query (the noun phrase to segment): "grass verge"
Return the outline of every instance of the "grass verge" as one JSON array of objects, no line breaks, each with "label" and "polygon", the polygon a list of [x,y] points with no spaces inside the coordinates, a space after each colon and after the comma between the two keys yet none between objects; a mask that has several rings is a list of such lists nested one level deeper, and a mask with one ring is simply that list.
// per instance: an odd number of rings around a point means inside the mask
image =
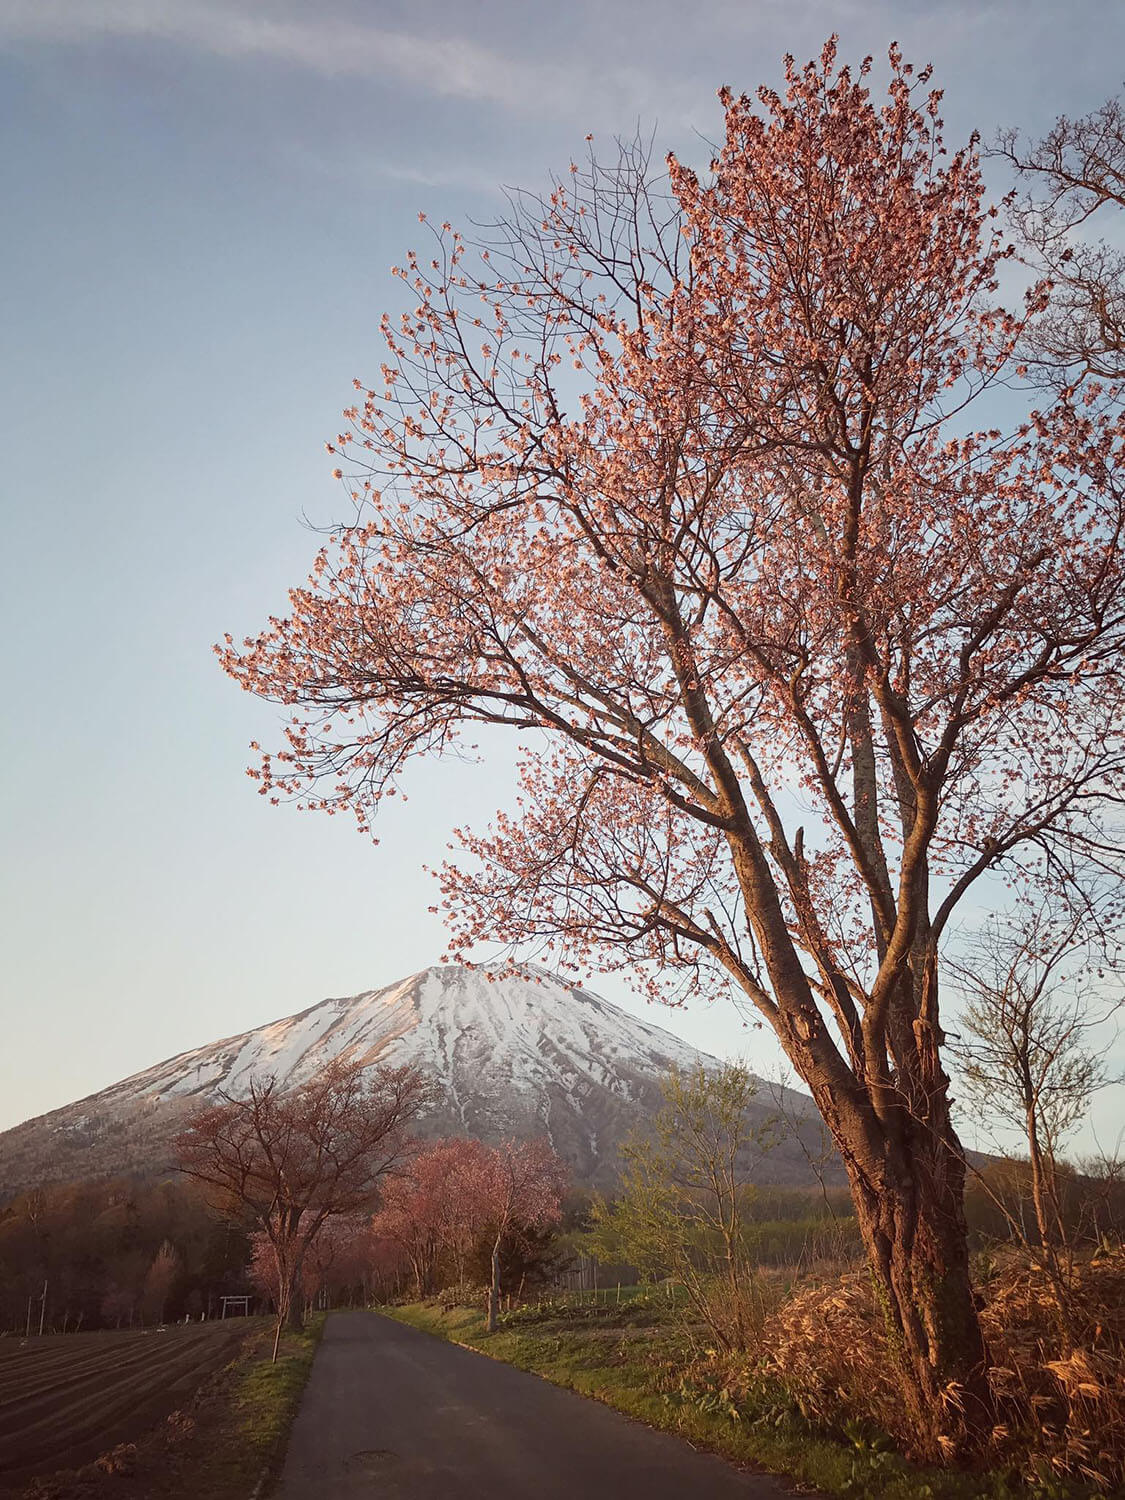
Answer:
[{"label": "grass verge", "polygon": [[309,1376],[325,1320],[326,1314],[313,1314],[300,1334],[286,1334],[282,1339],[276,1363],[271,1361],[272,1331],[257,1348],[236,1381],[232,1394],[231,1421],[226,1434],[231,1461],[247,1478],[252,1475],[259,1494],[266,1494],[282,1463],[289,1431]]},{"label": "grass verge", "polygon": [[[401,1322],[517,1366],[739,1463],[761,1469],[826,1494],[857,1500],[1005,1500],[1035,1494],[1001,1473],[976,1474],[919,1468],[906,1462],[874,1435],[854,1429],[838,1434],[821,1432],[806,1421],[781,1392],[764,1389],[737,1405],[727,1391],[689,1382],[679,1374],[699,1352],[665,1310],[640,1297],[618,1306],[555,1308],[545,1317],[514,1315],[493,1334],[487,1332],[482,1311],[420,1303],[381,1309]],[[1044,1500],[1069,1493],[1051,1489],[1038,1492]]]},{"label": "grass verge", "polygon": [[281,1468],[288,1439],[317,1351],[327,1314],[318,1313],[313,1315],[300,1334],[287,1334],[282,1340],[276,1364],[271,1362],[272,1337],[268,1338],[240,1376],[233,1391],[233,1423],[229,1434],[237,1451],[257,1474],[261,1494],[269,1493],[269,1482]]}]

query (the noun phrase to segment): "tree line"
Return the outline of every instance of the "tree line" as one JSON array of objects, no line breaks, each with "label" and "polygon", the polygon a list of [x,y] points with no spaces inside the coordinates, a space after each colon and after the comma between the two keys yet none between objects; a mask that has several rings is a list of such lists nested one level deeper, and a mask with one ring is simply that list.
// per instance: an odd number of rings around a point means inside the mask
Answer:
[{"label": "tree line", "polygon": [[488,1247],[488,1324],[497,1325],[503,1263],[559,1221],[568,1172],[546,1140],[504,1141],[493,1147],[476,1140],[451,1140],[423,1146],[414,1129],[436,1097],[432,1082],[416,1067],[366,1066],[363,1059],[337,1059],[299,1086],[284,1089],[275,1078],[251,1078],[244,1096],[220,1093],[217,1104],[198,1113],[176,1143],[181,1171],[202,1186],[217,1213],[253,1226],[256,1283],[269,1291],[277,1312],[274,1358],[283,1325],[301,1327],[310,1287],[320,1283],[335,1263],[378,1267],[383,1278],[397,1263],[410,1265],[419,1296],[431,1290],[439,1267],[454,1262],[461,1278],[482,1244]]},{"label": "tree line", "polygon": [[[742,1066],[671,1073],[664,1081],[663,1109],[620,1147],[621,1183],[610,1196],[572,1189],[565,1166],[544,1141],[420,1140],[410,1130],[431,1094],[414,1070],[368,1069],[340,1063],[303,1087],[283,1091],[271,1080],[252,1080],[245,1099],[227,1099],[199,1113],[180,1141],[183,1174],[159,1181],[111,1180],[38,1189],[20,1194],[0,1209],[0,1326],[10,1332],[66,1332],[216,1315],[224,1294],[250,1294],[295,1324],[309,1307],[444,1296],[482,1298],[494,1327],[502,1300],[538,1295],[558,1282],[579,1256],[601,1266],[603,1279],[673,1281],[684,1289],[692,1313],[726,1346],[741,1346],[754,1322],[755,1277],[772,1267],[829,1275],[861,1254],[862,1238],[847,1189],[763,1185],[763,1166],[788,1125],[782,1109],[762,1120],[760,1083]],[[972,1242],[978,1249],[1016,1243],[1035,1256],[1049,1276],[1063,1313],[1075,1256],[1125,1229],[1125,1186],[1115,1162],[1087,1163],[1083,1172],[1058,1155],[1065,1128],[1081,1115],[1074,1050],[1061,1047],[1039,1077],[1042,1098],[1029,1125],[1038,1151],[974,1162],[965,1207]],[[991,1073],[988,1112],[1001,1118],[1022,1107],[1021,1071],[1007,1084]],[[995,1065],[1001,1036],[991,1024],[984,1032]]]},{"label": "tree line", "polygon": [[553,1232],[562,1219],[569,1170],[545,1141],[419,1140],[414,1128],[434,1096],[430,1081],[416,1068],[365,1067],[362,1061],[337,1061],[298,1087],[282,1088],[275,1078],[253,1078],[243,1097],[223,1096],[196,1114],[178,1140],[179,1175],[159,1182],[116,1180],[42,1188],[20,1194],[0,1209],[0,1319],[7,1332],[64,1332],[103,1327],[148,1326],[175,1317],[216,1315],[223,1295],[250,1294],[276,1310],[278,1335],[284,1323],[298,1326],[314,1301],[387,1299],[408,1289],[425,1296],[441,1282],[471,1278],[486,1288],[493,1323],[504,1291],[533,1285],[557,1266]]},{"label": "tree line", "polygon": [[167,1319],[218,1315],[222,1294],[251,1294],[247,1277],[250,1225],[236,1219],[217,1219],[203,1191],[180,1176],[158,1180],[121,1178],[49,1186],[22,1192],[0,1207],[0,1328],[6,1333],[70,1332],[85,1329],[151,1326]]}]

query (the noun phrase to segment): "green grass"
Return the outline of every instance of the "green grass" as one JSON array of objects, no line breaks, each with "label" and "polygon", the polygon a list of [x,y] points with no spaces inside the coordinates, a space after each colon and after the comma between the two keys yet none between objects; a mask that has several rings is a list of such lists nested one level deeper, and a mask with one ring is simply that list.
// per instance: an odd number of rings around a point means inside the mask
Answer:
[{"label": "green grass", "polygon": [[276,1363],[271,1362],[272,1328],[244,1369],[237,1374],[231,1395],[232,1421],[229,1428],[229,1445],[243,1472],[257,1481],[263,1473],[270,1474],[280,1466],[288,1433],[307,1382],[325,1320],[325,1314],[313,1314],[300,1334],[284,1334]]},{"label": "green grass", "polygon": [[669,1316],[666,1299],[641,1294],[608,1303],[576,1300],[508,1313],[495,1334],[487,1333],[483,1311],[460,1307],[445,1312],[436,1304],[413,1304],[383,1309],[388,1315],[421,1330],[474,1349],[600,1401],[624,1413],[740,1463],[752,1465],[828,1494],[856,1500],[1005,1500],[1027,1493],[996,1473],[980,1475],[916,1468],[864,1433],[829,1434],[809,1426],[781,1392],[764,1388],[736,1406],[727,1393],[676,1381],[676,1371],[687,1366],[692,1353],[683,1326]]}]

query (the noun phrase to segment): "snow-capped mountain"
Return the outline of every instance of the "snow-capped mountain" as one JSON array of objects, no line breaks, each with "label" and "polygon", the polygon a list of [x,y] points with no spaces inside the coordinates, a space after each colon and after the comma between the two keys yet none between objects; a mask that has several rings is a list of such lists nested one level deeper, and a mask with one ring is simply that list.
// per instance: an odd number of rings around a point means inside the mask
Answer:
[{"label": "snow-capped mountain", "polygon": [[[285,1086],[299,1085],[335,1058],[391,1065],[416,1064],[434,1078],[445,1101],[426,1125],[427,1133],[466,1134],[492,1140],[504,1134],[545,1134],[572,1165],[579,1180],[608,1184],[615,1178],[618,1141],[660,1105],[659,1079],[672,1067],[717,1066],[717,1062],[662,1028],[638,1019],[591,992],[532,965],[496,976],[454,965],[430,968],[382,989],[323,1001],[293,1016],[174,1057],[81,1101],[0,1134],[0,1187],[89,1175],[163,1169],[170,1162],[170,1142],[192,1111],[222,1092],[241,1097],[252,1078],[274,1077]],[[770,1158],[776,1180],[793,1181],[804,1158],[796,1140]],[[790,1095],[800,1112],[811,1111],[811,1100]]]}]

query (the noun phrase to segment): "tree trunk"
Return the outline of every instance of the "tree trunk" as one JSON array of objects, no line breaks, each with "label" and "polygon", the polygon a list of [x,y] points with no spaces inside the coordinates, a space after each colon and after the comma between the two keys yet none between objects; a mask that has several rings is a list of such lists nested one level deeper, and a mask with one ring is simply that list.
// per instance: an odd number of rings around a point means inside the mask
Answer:
[{"label": "tree trunk", "polygon": [[[1071,1314],[1070,1281],[1071,1265],[1067,1256],[1068,1248],[1053,1170],[1053,1157],[1049,1149],[1045,1151],[1039,1135],[1038,1120],[1034,1105],[1029,1105],[1026,1112],[1026,1133],[1028,1142],[1033,1203],[1041,1252],[1041,1265],[1053,1291],[1060,1333],[1067,1344],[1073,1343],[1075,1335],[1074,1321]],[[1054,1220],[1054,1235],[1051,1222],[1052,1216]]]},{"label": "tree trunk", "polygon": [[994,1425],[994,1405],[988,1378],[988,1358],[971,1283],[963,1202],[964,1160],[943,1099],[933,1101],[929,1121],[917,1122],[903,1113],[889,1128],[872,1119],[860,1138],[850,1132],[839,1143],[851,1184],[858,1221],[884,1316],[888,1338],[904,1371],[904,1397],[917,1430],[920,1455],[945,1460],[969,1452]]},{"label": "tree trunk", "polygon": [[491,1258],[491,1281],[489,1293],[487,1331],[495,1332],[498,1326],[498,1321],[500,1286],[500,1241],[499,1236],[493,1246]]},{"label": "tree trunk", "polygon": [[300,1333],[303,1329],[304,1319],[303,1297],[299,1285],[291,1291],[285,1318],[285,1325],[288,1331]]},{"label": "tree trunk", "polygon": [[275,1246],[279,1277],[279,1322],[292,1332],[300,1333],[304,1327],[302,1274],[304,1253],[303,1249],[293,1251],[291,1260],[289,1246],[283,1252]]},{"label": "tree trunk", "polygon": [[1031,1173],[1032,1196],[1040,1244],[1045,1256],[1053,1268],[1055,1263],[1053,1252],[1051,1218],[1053,1213],[1056,1227],[1061,1224],[1061,1216],[1056,1194],[1052,1190],[1052,1185],[1039,1136],[1038,1123],[1035,1107],[1031,1105],[1026,1110],[1026,1133],[1029,1149],[1029,1161]]},{"label": "tree trunk", "polygon": [[[965,1156],[950,1118],[949,1083],[941,1064],[935,959],[925,956],[904,967],[898,985],[881,994],[882,1011],[872,1002],[861,1021],[850,1002],[841,1008],[841,1024],[849,1039],[850,1065],[844,1062],[811,995],[807,1004],[788,1003],[774,1024],[780,1041],[809,1089],[844,1164],[891,1351],[902,1372],[903,1393],[918,1457],[939,1461],[968,1458],[981,1449],[995,1425],[995,1405],[989,1379],[989,1361],[971,1281],[964,1202]],[[779,956],[763,950],[777,993],[799,994],[805,978],[786,950]],[[924,892],[916,901],[925,910]]]}]

